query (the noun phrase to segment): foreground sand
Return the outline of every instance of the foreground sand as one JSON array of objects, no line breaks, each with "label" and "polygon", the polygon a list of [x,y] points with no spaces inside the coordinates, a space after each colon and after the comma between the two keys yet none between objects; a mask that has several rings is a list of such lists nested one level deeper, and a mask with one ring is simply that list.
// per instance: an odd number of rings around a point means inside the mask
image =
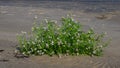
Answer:
[{"label": "foreground sand", "polygon": [[[84,4],[81,4],[74,2],[72,7],[71,4],[71,2],[48,2],[42,3],[41,1],[40,5],[31,4],[27,3],[27,6],[25,3],[19,2],[11,3],[7,5],[3,4],[2,0],[1,2],[0,0],[0,50],[5,50],[0,52],[0,68],[119,68],[120,66],[120,23],[120,11],[118,10],[116,10],[108,12],[96,12],[95,10],[94,14],[92,10],[92,12],[88,12],[85,10],[83,9],[87,8],[87,7],[83,8]],[[36,16],[38,17],[37,21],[40,21],[46,18],[49,19],[55,19],[59,20],[62,16],[66,16],[68,13],[72,13],[74,18],[79,21],[83,25],[84,29],[87,29],[91,27],[98,33],[107,32],[106,39],[112,38],[112,40],[108,47],[104,49],[104,54],[102,57],[98,57],[80,56],[70,56],[59,58],[55,56],[51,57],[47,56],[32,56],[29,58],[21,58],[19,59],[14,57],[14,50],[15,50],[17,45],[16,34],[22,32],[20,31],[25,31],[29,32],[30,31],[34,21],[34,17]],[[76,7],[77,5],[82,6],[80,7]],[[89,7],[91,9],[93,9],[94,5],[93,7]],[[119,6],[120,6],[120,5],[116,5]]]}]

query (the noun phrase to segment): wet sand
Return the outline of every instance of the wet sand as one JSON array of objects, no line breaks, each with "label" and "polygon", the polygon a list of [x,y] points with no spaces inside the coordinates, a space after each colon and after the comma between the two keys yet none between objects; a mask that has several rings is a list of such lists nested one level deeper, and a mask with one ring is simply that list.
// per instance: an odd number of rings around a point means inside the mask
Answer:
[{"label": "wet sand", "polygon": [[[46,1],[36,2],[18,1],[10,2],[12,1],[7,2],[1,1],[0,2],[0,50],[5,50],[0,52],[0,68],[27,68],[25,67],[32,68],[77,68],[119,68],[120,66],[120,52],[119,54],[120,48],[120,12],[119,3],[114,3],[114,5],[110,3],[99,3],[97,4],[91,3],[71,2],[66,2],[60,1],[62,2],[54,1]],[[47,56],[32,56],[29,58],[23,58],[19,59],[14,57],[14,50],[15,50],[17,45],[18,45],[16,37],[16,34],[22,32],[20,31],[24,31],[29,32],[30,31],[34,21],[34,17],[36,16],[38,17],[37,21],[40,21],[46,18],[49,19],[58,20],[62,17],[70,13],[74,15],[72,16],[77,20],[83,25],[84,29],[87,29],[91,27],[98,33],[107,32],[105,39],[107,39],[111,38],[112,40],[108,47],[107,46],[104,50],[104,55],[100,57],[79,56],[70,56],[59,58],[55,56],[51,57]]]}]

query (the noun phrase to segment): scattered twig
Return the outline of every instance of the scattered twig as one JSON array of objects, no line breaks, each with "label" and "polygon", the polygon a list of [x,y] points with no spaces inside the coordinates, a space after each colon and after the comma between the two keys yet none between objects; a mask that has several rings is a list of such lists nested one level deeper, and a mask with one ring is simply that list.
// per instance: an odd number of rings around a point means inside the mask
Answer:
[{"label": "scattered twig", "polygon": [[8,62],[10,60],[4,59],[0,59],[0,62]]},{"label": "scattered twig", "polygon": [[101,15],[96,17],[98,19],[106,19],[108,17],[105,15]]},{"label": "scattered twig", "polygon": [[3,52],[5,50],[1,49],[0,48],[0,52]]},{"label": "scattered twig", "polygon": [[30,57],[22,54],[17,54],[13,57],[19,58],[17,59],[22,58],[28,58]]},{"label": "scattered twig", "polygon": [[15,54],[14,57],[19,58],[28,58],[30,57],[19,52],[19,50],[15,50]]}]

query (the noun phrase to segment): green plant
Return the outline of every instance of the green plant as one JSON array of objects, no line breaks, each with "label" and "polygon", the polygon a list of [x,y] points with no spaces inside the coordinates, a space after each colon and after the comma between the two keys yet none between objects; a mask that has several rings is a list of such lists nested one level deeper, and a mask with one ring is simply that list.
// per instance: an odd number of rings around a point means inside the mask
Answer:
[{"label": "green plant", "polygon": [[[67,18],[62,18],[62,25],[57,25],[55,21],[46,20],[46,21],[43,25],[43,23],[39,25],[35,24],[32,28],[32,34],[28,35],[24,32],[23,33],[23,34],[18,36],[18,39],[20,44],[19,49],[20,47],[20,52],[24,54],[25,55],[42,55],[46,54],[51,56],[53,55],[57,55],[59,56],[60,54],[67,55],[82,55],[80,54],[89,55],[93,55],[98,56],[102,55],[103,49],[106,45],[105,41],[104,43],[103,40],[104,34],[99,34],[101,35],[96,34],[92,29],[88,30],[88,32],[82,31],[82,30],[81,26],[82,27],[79,22],[74,21],[71,17],[65,17]],[[29,37],[26,36],[31,36]]]}]

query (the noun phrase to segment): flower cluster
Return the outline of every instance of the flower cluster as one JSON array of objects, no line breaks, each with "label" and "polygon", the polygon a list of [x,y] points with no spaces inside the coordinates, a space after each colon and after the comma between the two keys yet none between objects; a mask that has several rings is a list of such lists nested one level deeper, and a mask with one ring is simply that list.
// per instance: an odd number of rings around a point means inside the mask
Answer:
[{"label": "flower cluster", "polygon": [[[19,40],[20,44],[20,52],[26,55],[42,55],[46,54],[51,56],[53,55],[57,55],[59,56],[60,54],[67,55],[79,55],[83,54],[90,55],[94,55],[98,56],[102,54],[103,47],[105,47],[105,45],[103,41],[102,40],[104,35],[103,34],[99,35],[98,35],[91,29],[87,32],[85,32],[81,30],[81,26],[80,23],[77,22],[72,19],[73,18],[68,17],[66,18],[62,18],[62,25],[60,26],[56,25],[57,23],[57,21],[51,21],[45,20],[46,24],[42,25],[36,25],[32,27],[32,34],[30,38],[28,39],[24,39],[27,37],[20,36],[18,40]],[[23,32],[21,33],[26,34],[26,32]]]}]

